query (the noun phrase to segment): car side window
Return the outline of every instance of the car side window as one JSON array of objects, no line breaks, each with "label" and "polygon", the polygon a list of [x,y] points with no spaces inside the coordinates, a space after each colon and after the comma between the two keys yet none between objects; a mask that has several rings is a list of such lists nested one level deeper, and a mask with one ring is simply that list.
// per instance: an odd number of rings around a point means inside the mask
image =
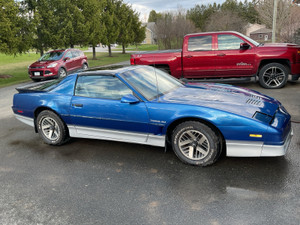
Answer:
[{"label": "car side window", "polygon": [[190,37],[188,41],[188,51],[211,51],[212,49],[212,36],[210,35],[206,35],[204,36],[200,36]]},{"label": "car side window", "polygon": [[226,34],[222,35],[218,35],[218,50],[236,50],[240,49],[240,44],[244,42],[246,42],[234,35],[229,35]]},{"label": "car side window", "polygon": [[68,51],[65,55],[64,58],[69,57],[70,59],[74,57],[73,56],[71,52],[72,51]]},{"label": "car side window", "polygon": [[79,56],[80,55],[78,51],[74,50],[75,51],[72,51],[73,58],[75,58]]},{"label": "car side window", "polygon": [[120,100],[124,95],[131,94],[133,93],[131,89],[130,89],[121,81],[116,77],[115,76],[105,75],[90,75],[86,76],[79,76],[77,80],[75,91],[75,95],[78,96],[88,97],[92,98],[96,98],[116,100]]}]

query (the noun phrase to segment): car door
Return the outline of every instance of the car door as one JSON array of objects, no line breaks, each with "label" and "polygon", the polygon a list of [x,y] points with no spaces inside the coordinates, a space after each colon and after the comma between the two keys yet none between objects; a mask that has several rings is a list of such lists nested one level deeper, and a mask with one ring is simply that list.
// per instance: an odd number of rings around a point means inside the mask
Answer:
[{"label": "car door", "polygon": [[73,60],[73,69],[76,70],[80,68],[81,68],[81,61],[80,52],[77,50],[72,50]]},{"label": "car door", "polygon": [[189,37],[188,42],[183,47],[183,74],[185,78],[195,78],[210,77],[214,75],[215,69],[215,52],[213,49],[213,35],[202,35],[200,36],[193,36]]},{"label": "car door", "polygon": [[217,39],[218,47],[216,53],[216,70],[215,75],[219,77],[234,76],[238,75],[239,76],[249,76],[254,74],[254,70],[255,50],[250,45],[248,49],[241,49],[240,44],[246,42],[240,38],[233,34],[218,34]]},{"label": "car door", "polygon": [[74,70],[73,69],[73,56],[71,52],[72,51],[67,51],[64,57],[64,63],[65,67],[67,70],[68,71]]},{"label": "car door", "polygon": [[83,76],[84,75],[78,77],[75,89],[75,93],[72,99],[70,113],[73,126],[70,130],[76,134],[72,136],[102,139],[127,141],[128,142],[138,142],[142,143],[147,141],[149,129],[149,118],[145,103],[141,101],[132,104],[128,103],[122,103],[121,100],[122,96],[133,93],[132,90],[116,77],[111,75],[93,75]]}]

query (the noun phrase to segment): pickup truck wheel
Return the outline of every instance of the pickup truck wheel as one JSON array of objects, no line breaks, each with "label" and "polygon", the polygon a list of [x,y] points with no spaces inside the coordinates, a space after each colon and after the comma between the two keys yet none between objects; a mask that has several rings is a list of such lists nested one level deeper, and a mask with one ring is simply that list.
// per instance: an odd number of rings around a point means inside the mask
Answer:
[{"label": "pickup truck wheel", "polygon": [[278,63],[271,63],[262,67],[262,68],[259,73],[259,82],[262,87],[270,89],[275,89],[284,87],[286,85],[288,77],[288,72],[287,68],[283,65]]},{"label": "pickup truck wheel", "polygon": [[221,149],[220,148],[221,145],[219,143],[220,141],[218,137],[212,129],[204,124],[196,121],[188,121],[180,124],[174,129],[172,136],[172,146],[175,153],[179,159],[185,163],[198,166],[207,166],[212,164],[216,161],[220,154]]}]

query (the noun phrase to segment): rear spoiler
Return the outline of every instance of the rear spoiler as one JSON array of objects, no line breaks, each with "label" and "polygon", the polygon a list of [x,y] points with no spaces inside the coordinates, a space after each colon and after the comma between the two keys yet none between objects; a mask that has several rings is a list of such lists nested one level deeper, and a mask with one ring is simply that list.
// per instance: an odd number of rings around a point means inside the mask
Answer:
[{"label": "rear spoiler", "polygon": [[60,82],[60,80],[48,80],[50,81],[45,81],[37,83],[32,83],[19,87],[16,88],[16,90],[20,93],[39,93],[46,92],[50,89],[47,88],[55,84]]}]

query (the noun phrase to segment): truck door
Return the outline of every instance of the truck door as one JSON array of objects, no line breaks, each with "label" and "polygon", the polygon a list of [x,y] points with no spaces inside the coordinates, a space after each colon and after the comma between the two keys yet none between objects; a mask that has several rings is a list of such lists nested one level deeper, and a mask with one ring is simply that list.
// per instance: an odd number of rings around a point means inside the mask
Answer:
[{"label": "truck door", "polygon": [[209,77],[213,77],[215,72],[215,52],[213,49],[213,35],[200,35],[202,36],[196,35],[198,36],[192,36],[188,37],[188,40],[184,42],[183,49],[182,57],[183,67],[183,76],[186,78],[196,78]]},{"label": "truck door", "polygon": [[254,48],[250,46],[248,49],[241,49],[240,44],[245,42],[244,40],[233,34],[218,34],[217,37],[217,41],[218,47],[216,51],[216,55],[215,76],[219,77],[250,76],[254,74],[254,66],[255,52]]}]

